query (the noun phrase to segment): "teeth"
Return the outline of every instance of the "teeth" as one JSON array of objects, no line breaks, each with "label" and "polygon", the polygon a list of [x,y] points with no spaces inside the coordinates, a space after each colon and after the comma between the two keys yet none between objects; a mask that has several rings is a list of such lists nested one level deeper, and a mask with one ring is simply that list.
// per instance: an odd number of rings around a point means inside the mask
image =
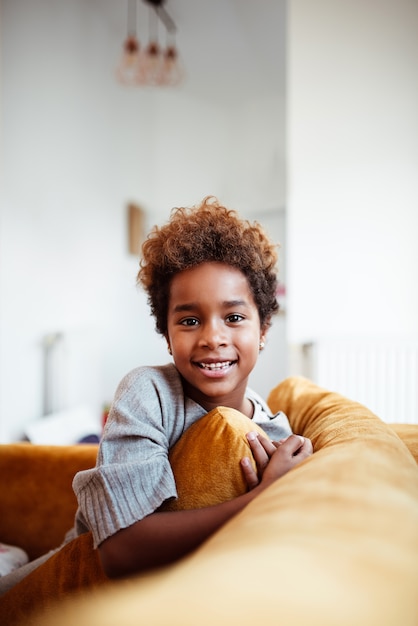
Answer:
[{"label": "teeth", "polygon": [[201,368],[213,371],[220,370],[224,369],[230,366],[232,362],[230,361],[226,361],[228,362],[222,362],[212,363],[208,364],[202,363],[199,364]]}]

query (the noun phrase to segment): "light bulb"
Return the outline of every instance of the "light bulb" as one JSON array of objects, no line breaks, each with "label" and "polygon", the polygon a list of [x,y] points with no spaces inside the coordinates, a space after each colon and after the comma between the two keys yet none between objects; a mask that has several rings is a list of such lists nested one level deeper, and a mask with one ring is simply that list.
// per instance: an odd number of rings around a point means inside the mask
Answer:
[{"label": "light bulb", "polygon": [[125,42],[121,61],[116,71],[117,78],[122,83],[126,85],[135,85],[138,69],[139,61],[140,63],[139,43],[135,35],[129,35]]},{"label": "light bulb", "polygon": [[160,84],[165,85],[174,86],[179,84],[183,78],[183,72],[180,62],[179,64],[178,54],[175,46],[171,45],[166,48],[162,61],[159,82]]},{"label": "light bulb", "polygon": [[160,47],[156,41],[151,41],[141,55],[137,73],[137,83],[148,85],[155,85],[159,83],[159,76],[161,71],[162,55]]}]

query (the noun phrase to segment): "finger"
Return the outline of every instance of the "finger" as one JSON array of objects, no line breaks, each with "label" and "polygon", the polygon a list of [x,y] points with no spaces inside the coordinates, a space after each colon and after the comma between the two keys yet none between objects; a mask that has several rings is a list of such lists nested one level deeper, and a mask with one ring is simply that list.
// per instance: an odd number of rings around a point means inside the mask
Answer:
[{"label": "finger", "polygon": [[259,440],[257,432],[252,432],[247,433],[247,440],[249,444],[254,460],[259,471],[262,471],[268,463],[269,457],[266,451]]},{"label": "finger", "polygon": [[255,487],[259,484],[259,480],[256,472],[249,458],[245,456],[241,461],[241,466],[243,474],[249,490],[253,489]]},{"label": "finger", "polygon": [[301,450],[305,443],[305,438],[299,435],[291,434],[286,440],[281,443],[281,448],[285,449],[286,452],[292,456],[296,455]]},{"label": "finger", "polygon": [[270,440],[254,431],[249,432],[247,437],[254,460],[256,464],[259,475],[260,476],[268,464],[270,458],[276,450],[276,448]]},{"label": "finger", "polygon": [[277,448],[285,442],[288,438],[289,437],[286,437],[282,439],[275,441],[277,440],[272,441],[273,445]]},{"label": "finger", "polygon": [[299,455],[308,456],[312,454],[313,452],[313,446],[311,440],[307,438],[304,438],[304,442],[300,449],[298,453]]},{"label": "finger", "polygon": [[273,441],[261,435],[258,435],[258,439],[261,444],[267,453],[269,457],[275,452],[276,448]]},{"label": "finger", "polygon": [[269,439],[261,435],[254,431],[252,431],[246,434],[251,447],[251,443],[254,442],[254,449],[258,449],[258,443],[263,448],[269,457],[273,454],[276,449],[276,447],[273,442]]}]

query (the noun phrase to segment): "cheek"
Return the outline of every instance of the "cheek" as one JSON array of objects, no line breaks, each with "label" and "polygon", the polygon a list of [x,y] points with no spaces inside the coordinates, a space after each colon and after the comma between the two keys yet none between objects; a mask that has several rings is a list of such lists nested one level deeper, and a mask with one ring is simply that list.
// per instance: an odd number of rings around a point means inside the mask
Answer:
[{"label": "cheek", "polygon": [[171,344],[172,348],[179,356],[184,353],[189,349],[190,345],[190,335],[186,334],[173,332],[171,335]]},{"label": "cheek", "polygon": [[246,338],[241,345],[247,354],[256,357],[258,356],[260,343],[261,339],[260,331],[254,331],[254,333]]}]

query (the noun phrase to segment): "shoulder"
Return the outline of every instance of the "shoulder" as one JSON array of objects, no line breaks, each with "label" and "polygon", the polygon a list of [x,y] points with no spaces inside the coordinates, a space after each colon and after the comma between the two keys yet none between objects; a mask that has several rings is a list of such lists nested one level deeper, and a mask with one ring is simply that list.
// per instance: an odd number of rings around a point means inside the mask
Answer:
[{"label": "shoulder", "polygon": [[162,393],[170,395],[174,393],[177,396],[182,393],[182,383],[178,371],[172,363],[161,366],[141,366],[134,369],[124,376],[118,386],[115,396],[115,398],[120,398],[127,395],[147,392],[150,393]]},{"label": "shoulder", "polygon": [[172,439],[178,436],[177,430],[181,429],[185,421],[185,398],[180,376],[172,363],[164,366],[146,366],[135,368],[125,375],[117,388],[107,420],[104,439],[108,441],[118,440],[124,436],[135,436],[154,441],[163,440],[166,447],[170,447]]},{"label": "shoulder", "polygon": [[109,416],[111,422],[131,424],[147,423],[155,425],[170,433],[170,439],[177,427],[172,425],[175,421],[181,426],[185,420],[185,397],[182,382],[178,371],[172,363],[161,366],[144,366],[133,369],[122,379],[115,394]]}]

